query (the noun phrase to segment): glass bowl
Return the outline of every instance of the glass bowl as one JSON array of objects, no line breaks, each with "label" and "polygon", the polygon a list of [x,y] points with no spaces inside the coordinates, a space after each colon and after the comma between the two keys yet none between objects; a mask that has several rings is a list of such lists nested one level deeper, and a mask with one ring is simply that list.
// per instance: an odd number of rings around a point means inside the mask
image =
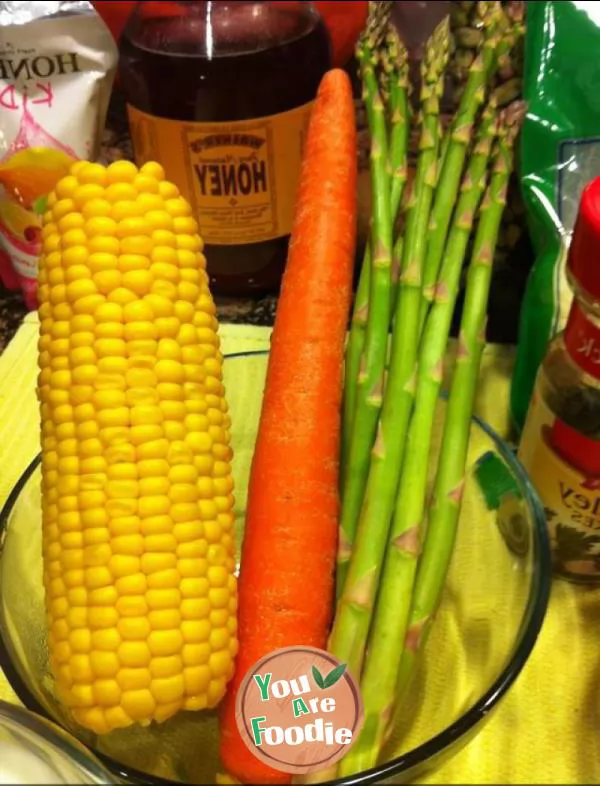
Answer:
[{"label": "glass bowl", "polygon": [[[545,616],[550,591],[551,563],[544,511],[524,471],[507,444],[482,421],[472,419],[467,478],[456,546],[441,605],[404,702],[407,709],[403,725],[397,729],[379,767],[346,780],[347,784],[407,783],[438,765],[468,742],[514,683],[530,655]],[[115,775],[125,781],[152,784],[214,784],[219,771],[216,713],[183,713],[164,724],[132,728],[97,737],[76,726],[55,699],[48,664],[42,582],[41,545],[40,472],[38,457],[20,479],[0,516],[0,664],[23,705],[58,722],[91,749]],[[247,484],[261,404],[268,358],[267,352],[228,356],[223,367],[232,420],[238,544],[243,527]],[[440,397],[430,472],[434,472],[446,403]]]},{"label": "glass bowl", "polygon": [[53,723],[25,709],[0,701],[0,784],[112,784],[114,780],[109,771],[79,742]]}]

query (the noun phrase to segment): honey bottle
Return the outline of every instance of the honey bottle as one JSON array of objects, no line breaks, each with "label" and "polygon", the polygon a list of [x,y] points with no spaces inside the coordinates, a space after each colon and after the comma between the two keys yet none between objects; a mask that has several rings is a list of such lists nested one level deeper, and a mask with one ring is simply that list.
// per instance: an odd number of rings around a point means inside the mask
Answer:
[{"label": "honey bottle", "polygon": [[574,297],[565,330],[551,341],[539,370],[519,449],[519,455],[544,505],[553,553],[554,568],[557,575],[579,583],[600,583],[600,177],[590,183],[584,190],[567,259],[567,275]]},{"label": "honey bottle", "polygon": [[257,0],[226,2],[147,2],[137,2],[120,40],[121,84],[126,102],[136,163],[140,165],[149,160],[159,161],[193,207],[203,239],[213,293],[228,296],[260,296],[278,289],[285,264],[300,171],[303,141],[320,80],[331,65],[331,47],[326,27],[311,2],[262,2]]}]

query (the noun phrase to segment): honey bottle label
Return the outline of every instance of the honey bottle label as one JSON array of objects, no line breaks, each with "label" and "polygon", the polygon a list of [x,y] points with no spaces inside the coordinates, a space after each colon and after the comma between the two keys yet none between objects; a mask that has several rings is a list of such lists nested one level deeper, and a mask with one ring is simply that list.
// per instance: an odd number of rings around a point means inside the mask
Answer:
[{"label": "honey bottle label", "polygon": [[600,578],[600,462],[600,442],[592,439],[571,428],[551,411],[536,385],[524,429],[518,454],[544,506],[548,525],[556,573],[574,581],[584,582],[589,581],[597,582]]},{"label": "honey bottle label", "polygon": [[292,110],[265,118],[223,123],[188,122],[154,117],[128,105],[128,113],[135,158],[138,165],[154,160],[162,164],[169,179],[176,184],[193,207],[204,243],[215,245],[240,245],[268,241],[291,234],[296,194],[299,181],[303,147],[313,102]]}]

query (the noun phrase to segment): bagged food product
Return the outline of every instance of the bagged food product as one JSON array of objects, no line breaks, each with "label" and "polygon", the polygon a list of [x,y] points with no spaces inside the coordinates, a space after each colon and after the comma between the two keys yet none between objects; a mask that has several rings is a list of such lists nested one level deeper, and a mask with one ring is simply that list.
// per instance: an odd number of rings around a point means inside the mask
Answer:
[{"label": "bagged food product", "polygon": [[92,3],[84,1],[36,0],[32,2],[0,2],[0,280],[10,289],[22,288],[28,308],[36,308],[37,263],[41,247],[41,217],[45,210],[46,196],[75,160],[82,159],[94,160],[98,153],[118,57],[117,47],[107,27],[94,10]]},{"label": "bagged food product", "polygon": [[528,281],[521,312],[517,354],[511,392],[511,411],[515,426],[521,431],[526,416],[538,369],[549,341],[564,327],[572,300],[572,294],[565,273],[566,255],[582,191],[587,183],[600,174],[600,3],[578,0],[528,2],[524,91],[529,110],[522,132],[520,174],[527,215],[528,226],[537,256]]}]

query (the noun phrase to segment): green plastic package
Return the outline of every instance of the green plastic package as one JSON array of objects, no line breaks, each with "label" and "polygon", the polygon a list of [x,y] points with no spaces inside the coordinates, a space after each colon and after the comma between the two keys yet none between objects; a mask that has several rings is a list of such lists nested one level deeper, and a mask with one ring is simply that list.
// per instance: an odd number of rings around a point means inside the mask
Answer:
[{"label": "green plastic package", "polygon": [[559,0],[551,2],[535,0],[527,3],[527,27],[525,57],[524,97],[529,107],[522,134],[519,167],[529,231],[537,255],[527,285],[520,317],[518,348],[511,392],[511,413],[516,429],[522,430],[538,369],[550,340],[564,327],[572,300],[572,294],[565,275],[565,260],[582,190],[587,183],[600,174],[600,1]]}]

